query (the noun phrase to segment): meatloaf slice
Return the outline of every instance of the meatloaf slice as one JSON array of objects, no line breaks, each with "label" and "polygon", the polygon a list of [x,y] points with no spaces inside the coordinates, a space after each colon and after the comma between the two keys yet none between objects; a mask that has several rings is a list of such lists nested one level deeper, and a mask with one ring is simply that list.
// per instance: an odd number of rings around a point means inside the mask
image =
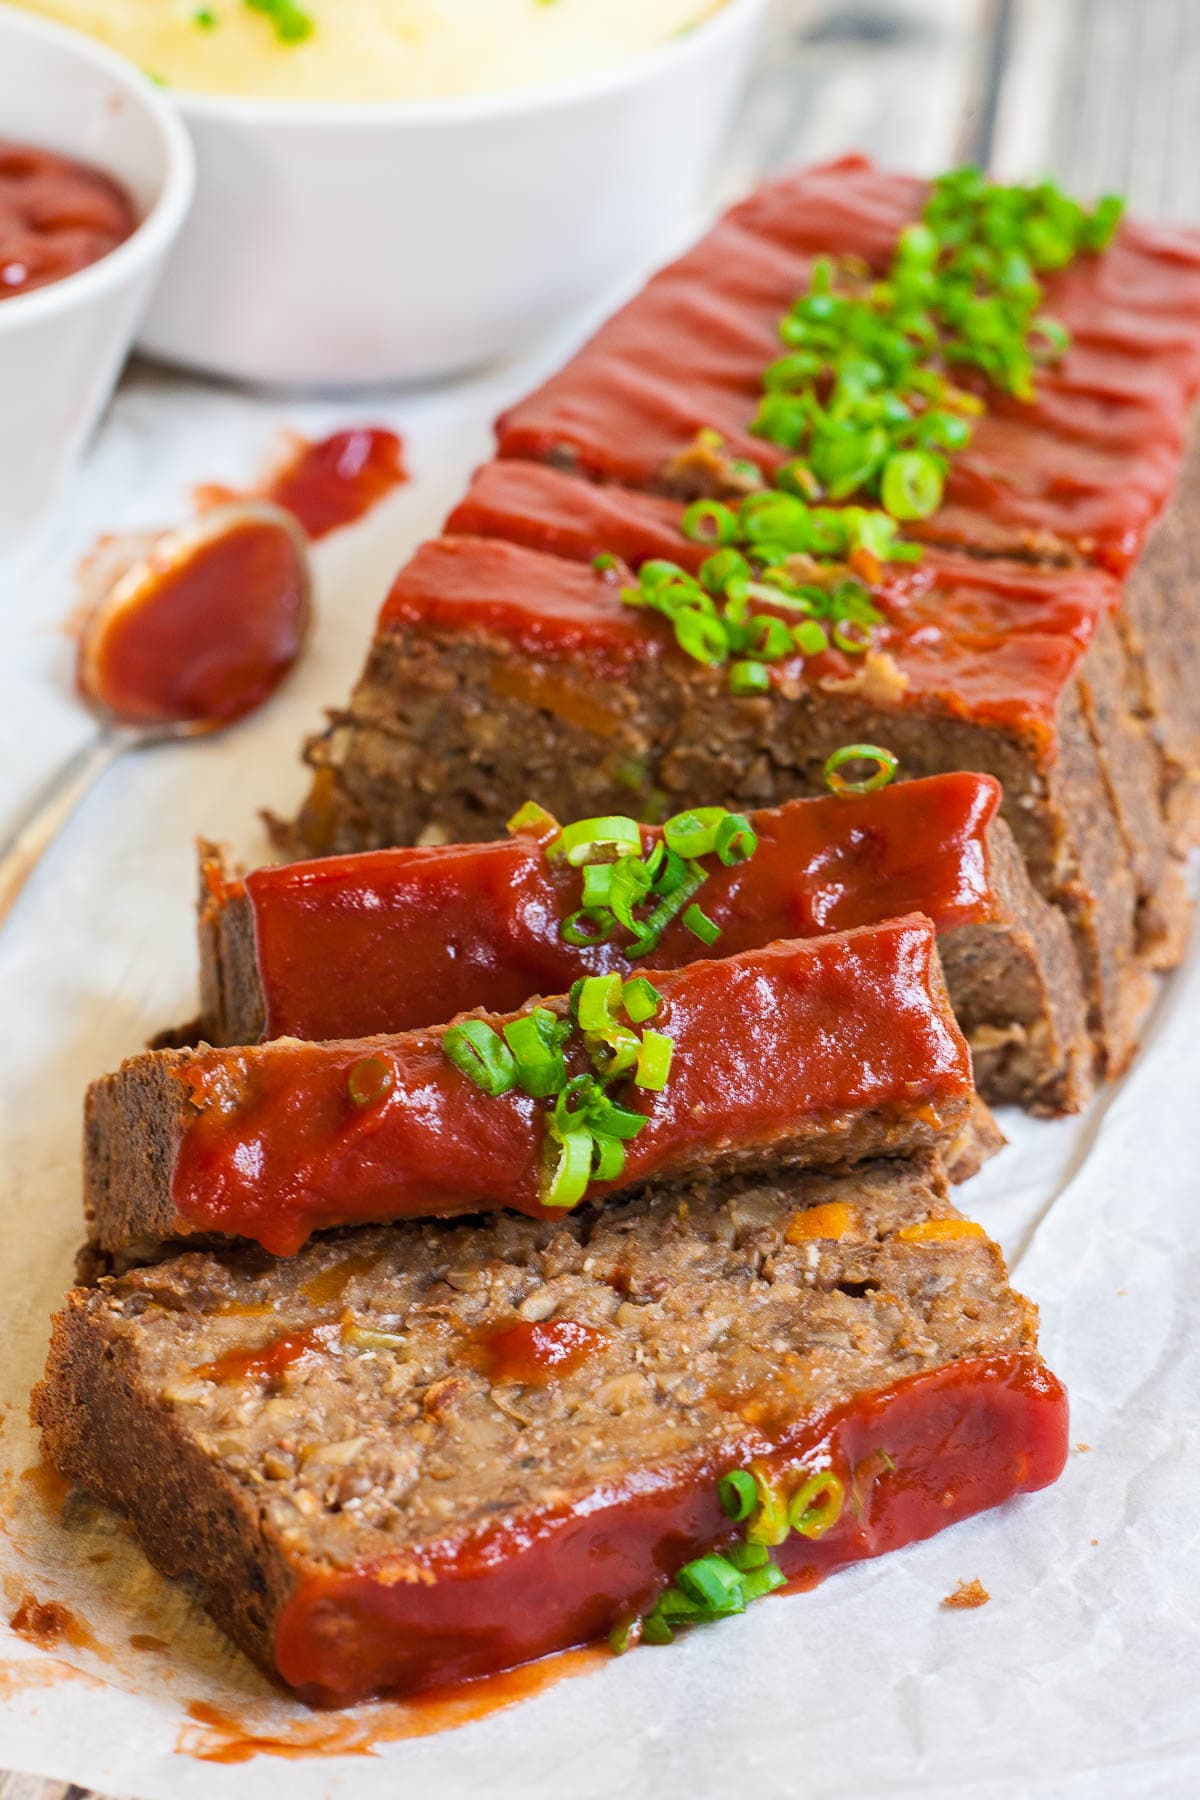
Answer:
[{"label": "meatloaf slice", "polygon": [[[965,769],[987,771],[1003,783],[1003,810],[1039,892],[1062,908],[1074,933],[1101,1062],[1114,1071],[1128,1059],[1146,989],[1138,958],[1143,913],[1159,899],[1166,853],[1147,745],[1121,691],[1123,660],[1111,617],[1119,589],[1107,574],[1080,568],[1054,571],[930,552],[918,568],[886,572],[871,594],[884,620],[866,657],[835,651],[776,664],[768,694],[742,699],[729,694],[727,670],[700,664],[675,647],[668,621],[621,603],[622,576],[494,539],[445,538],[422,548],[394,583],[350,707],[307,752],[317,771],[308,801],[283,841],[293,854],[495,836],[530,792],[562,818],[660,807],[667,813],[698,797],[739,807],[769,805],[823,789],[825,759],[847,741],[890,746],[908,777]],[[1147,822],[1136,863],[1128,854],[1133,813]]]},{"label": "meatloaf slice", "polygon": [[[540,991],[564,991],[579,977],[615,969],[633,975],[626,932],[585,947],[565,942],[562,925],[582,905],[582,872],[546,855],[546,832],[534,825],[490,843],[383,850],[259,869],[239,881],[209,845],[202,852],[199,928],[204,1037],[214,1044],[251,1044],[265,1037],[338,1038],[425,1027],[472,1008],[505,1011]],[[973,1049],[977,1085],[986,1099],[1021,1102],[1041,1111],[1075,1110],[1087,1096],[1091,1056],[1077,968],[1063,917],[1033,890],[1007,825],[997,817],[1000,789],[991,777],[960,773],[907,782],[862,795],[801,800],[749,815],[758,845],[749,863],[727,868],[711,855],[701,903],[721,934],[710,953],[728,956],[778,939],[855,927],[918,910],[933,920],[954,1009]],[[683,966],[695,956],[696,940],[678,919],[668,925],[652,954],[660,968]],[[647,851],[660,833],[642,828]]]},{"label": "meatloaf slice", "polygon": [[[137,1245],[217,1231],[251,1238],[277,1253],[293,1253],[315,1229],[416,1215],[445,1216],[504,1205],[542,1217],[545,1164],[556,1156],[548,1123],[555,1099],[535,1099],[520,1085],[489,1093],[446,1054],[442,1029],[320,1044],[284,1039],[244,1048],[146,1051],[90,1088],[86,1112],[85,1203],[101,1251],[128,1252]],[[930,921],[914,916],[875,927],[788,943],[649,975],[657,994],[652,1028],[674,1046],[665,1079],[639,1086],[633,1071],[608,1091],[624,1110],[613,1131],[642,1115],[646,1124],[623,1130],[624,1168],[587,1188],[590,1197],[710,1168],[719,1171],[831,1162],[955,1141],[971,1127],[974,1098],[969,1051],[949,1008]],[[572,1027],[565,1046],[564,1076],[581,1076],[590,1066],[582,1033]],[[548,1003],[551,1018],[568,1018],[566,998]]]},{"label": "meatloaf slice", "polygon": [[[46,1376],[33,1401],[47,1456],[58,1469],[128,1516],[153,1563],[199,1582],[214,1618],[256,1662],[313,1701],[337,1704],[484,1674],[601,1635],[646,1613],[688,1559],[745,1541],[805,1585],[846,1564],[896,1547],[1056,1478],[1066,1457],[1066,1397],[1035,1351],[1035,1310],[1008,1286],[999,1249],[951,1208],[935,1154],[837,1173],[789,1173],[769,1181],[705,1179],[550,1221],[503,1215],[465,1225],[414,1223],[323,1239],[285,1262],[245,1246],[193,1252],[70,1295],[55,1322]],[[748,1520],[735,1526],[721,1509],[717,1480],[740,1467],[754,1473]],[[779,1509],[811,1481],[791,1529]]]}]

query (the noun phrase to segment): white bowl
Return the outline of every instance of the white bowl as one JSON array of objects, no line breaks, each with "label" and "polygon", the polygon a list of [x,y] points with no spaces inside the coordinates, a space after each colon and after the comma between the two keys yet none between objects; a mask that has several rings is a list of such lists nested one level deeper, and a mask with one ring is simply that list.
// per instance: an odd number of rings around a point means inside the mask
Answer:
[{"label": "white bowl", "polygon": [[748,64],[765,0],[731,0],[692,31],[647,54],[587,77],[512,93],[417,103],[294,103],[182,94],[176,97],[199,153],[197,198],[138,341],[148,353],[211,374],[256,383],[329,387],[444,376],[517,350],[640,265],[660,258],[691,219]]},{"label": "white bowl", "polygon": [[187,134],[156,88],[129,64],[81,35],[0,5],[0,137],[53,150],[99,167],[118,180],[131,197],[141,223],[128,239],[101,260],[57,282],[0,300],[0,556],[6,559],[25,547],[59,491],[112,390],[146,301],[185,216],[193,188],[194,162]]}]

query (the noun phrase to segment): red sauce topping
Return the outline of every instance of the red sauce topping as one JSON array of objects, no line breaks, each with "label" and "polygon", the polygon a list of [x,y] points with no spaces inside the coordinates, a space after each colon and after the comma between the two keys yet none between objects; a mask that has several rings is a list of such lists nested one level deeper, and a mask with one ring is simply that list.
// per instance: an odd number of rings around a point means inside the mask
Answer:
[{"label": "red sauce topping", "polygon": [[100,260],[132,234],[137,223],[130,200],[117,183],[101,171],[48,151],[0,139],[0,301],[62,279]]},{"label": "red sauce topping", "polygon": [[[378,1105],[355,1107],[348,1077],[365,1052],[362,1040],[320,1045],[281,1040],[241,1052],[198,1049],[176,1071],[196,1109],[182,1123],[170,1188],[174,1206],[191,1226],[248,1236],[278,1255],[296,1251],[313,1230],[344,1223],[418,1215],[448,1216],[501,1205],[544,1217],[538,1198],[545,1115],[540,1105],[516,1091],[490,1098],[447,1060],[437,1033],[371,1039],[369,1052],[388,1061],[395,1080]],[[622,1186],[679,1170],[715,1146],[770,1149],[808,1133],[823,1134],[844,1110],[878,1106],[907,1118],[946,1103],[955,1111],[971,1091],[970,1056],[940,987],[932,924],[913,916],[842,936],[776,944],[727,961],[697,963],[652,977],[664,999],[654,1023],[676,1043],[671,1076],[662,1094],[632,1090],[627,1103],[647,1114],[648,1123],[628,1147]]]},{"label": "red sauce topping", "polygon": [[498,1385],[509,1383],[542,1387],[555,1379],[573,1372],[604,1349],[609,1340],[605,1332],[575,1321],[561,1319],[541,1322],[522,1321],[489,1332],[480,1340],[481,1364],[491,1382]]},{"label": "red sauce topping", "polygon": [[310,1578],[288,1603],[275,1632],[279,1674],[312,1702],[345,1705],[375,1693],[410,1691],[490,1673],[602,1635],[623,1616],[648,1609],[671,1572],[704,1550],[730,1541],[730,1528],[717,1499],[718,1475],[754,1457],[782,1475],[831,1467],[851,1494],[857,1486],[860,1510],[847,1503],[837,1523],[817,1540],[792,1534],[774,1554],[786,1576],[809,1588],[834,1570],[932,1535],[944,1526],[1054,1481],[1066,1461],[1068,1420],[1065,1391],[1035,1355],[1024,1353],[963,1360],[797,1422],[765,1441],[760,1433],[742,1434],[685,1466],[657,1476],[640,1469],[581,1508],[565,1503],[531,1518],[519,1516],[361,1568]]},{"label": "red sauce topping", "polygon": [[[268,1037],[338,1038],[417,1029],[479,1007],[498,1013],[518,1008],[531,993],[564,993],[580,975],[633,969],[614,941],[592,948],[572,948],[560,936],[560,923],[580,905],[580,873],[548,863],[539,844],[520,836],[488,844],[375,851],[259,870],[248,876]],[[727,870],[715,860],[703,893],[703,907],[723,933],[708,955],[730,956],[778,940],[844,930],[919,910],[941,931],[990,918],[992,907],[985,834],[998,806],[999,785],[988,776],[953,774],[901,784],[859,797],[802,800],[752,815],[759,848],[749,863]],[[678,920],[667,929],[653,957],[659,968],[678,968],[695,958],[696,939]]]},{"label": "red sauce topping", "polygon": [[[1059,699],[1103,613],[1116,605],[1120,590],[1111,576],[1091,569],[1051,570],[930,551],[919,566],[887,567],[871,594],[885,620],[874,628],[874,649],[893,658],[902,682],[888,701],[997,725],[1028,735],[1044,754],[1053,755]],[[605,737],[621,729],[621,696],[607,696],[604,683],[650,657],[684,659],[665,619],[622,603],[620,570],[607,573],[498,539],[445,538],[423,545],[397,578],[380,614],[380,631],[412,625],[458,637],[469,631],[508,639],[520,653],[492,676],[496,690],[559,714]],[[865,660],[831,649],[818,657],[789,659],[774,666],[774,679],[796,694],[816,681],[861,679]],[[727,671],[687,662],[696,691],[709,683],[714,707],[727,701]],[[585,678],[572,664],[587,664]]]},{"label": "red sauce topping", "polygon": [[[853,254],[881,272],[901,230],[921,209],[925,186],[849,158],[771,182],[725,217],[689,254],[659,274],[541,389],[506,413],[498,424],[501,456],[567,459],[580,473],[642,489],[662,486],[669,463],[706,427],[722,433],[728,450],[773,470],[789,453],[749,433],[765,366],[779,354],[777,323],[808,282],[814,255]],[[1022,554],[1033,537],[1122,570],[1135,555],[1173,483],[1187,411],[1200,383],[1200,236],[1193,232],[1156,232],[1127,222],[1103,256],[1082,256],[1047,282],[1046,308],[1072,330],[1072,349],[1040,382],[1037,399],[1027,407],[994,395],[968,449],[952,459],[945,506],[924,529],[932,538]]]},{"label": "red sauce topping", "polygon": [[272,694],[298,657],[309,622],[309,581],[304,543],[288,518],[278,511],[240,509],[212,515],[184,535],[162,539],[144,566],[140,564],[115,585],[85,623],[78,651],[78,682],[82,693],[119,721],[137,726],[184,724],[201,730],[217,728],[249,713]]}]

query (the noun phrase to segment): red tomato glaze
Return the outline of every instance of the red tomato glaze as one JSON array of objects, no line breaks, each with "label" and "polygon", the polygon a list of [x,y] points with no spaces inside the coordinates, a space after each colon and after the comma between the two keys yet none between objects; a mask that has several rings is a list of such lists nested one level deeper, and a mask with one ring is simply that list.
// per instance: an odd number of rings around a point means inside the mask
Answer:
[{"label": "red tomato glaze", "polygon": [[[635,970],[620,951],[626,935],[589,949],[570,946],[560,937],[560,923],[581,904],[581,873],[547,861],[539,842],[520,833],[512,839],[484,844],[377,851],[256,870],[244,882],[253,912],[267,1036],[319,1039],[416,1029],[478,1007],[499,1012],[516,1008],[531,994],[565,992],[581,974]],[[713,857],[702,903],[723,934],[708,954],[724,957],[782,939],[839,931],[919,910],[941,931],[992,917],[986,833],[998,806],[999,785],[987,775],[948,774],[855,797],[802,800],[751,815],[759,846],[749,863],[726,869]],[[675,920],[652,955],[659,968],[678,968],[695,958],[696,939]]]},{"label": "red tomato glaze", "polygon": [[141,726],[178,723],[215,728],[245,715],[269,698],[297,658],[308,626],[308,575],[303,540],[283,514],[265,511],[260,515],[210,515],[210,525],[176,555],[169,537],[143,573],[118,583],[87,621],[80,639],[77,670],[80,690],[122,723]]},{"label": "red tomato glaze", "polygon": [[[545,1126],[545,1107],[517,1091],[489,1097],[445,1057],[438,1032],[319,1044],[280,1040],[245,1051],[197,1049],[174,1068],[192,1103],[181,1124],[169,1190],[176,1210],[193,1228],[248,1236],[276,1254],[294,1253],[314,1230],[346,1223],[419,1215],[448,1216],[499,1206],[548,1217],[538,1198]],[[937,968],[933,925],[912,915],[875,928],[797,943],[779,943],[723,962],[702,962],[651,977],[663,998],[653,1024],[675,1041],[670,1079],[661,1094],[630,1088],[625,1103],[646,1114],[648,1123],[629,1144],[621,1183],[596,1184],[592,1196],[681,1169],[702,1153],[739,1147],[769,1159],[782,1143],[829,1130],[847,1110],[867,1108],[935,1121],[942,1105],[956,1113],[972,1090],[969,1052],[950,1011]],[[349,1073],[368,1056],[386,1063],[393,1081],[380,1102],[356,1108],[350,1094]]]},{"label": "red tomato glaze", "polygon": [[[874,649],[892,656],[905,682],[893,704],[927,710],[931,703],[954,715],[1029,733],[1052,749],[1060,697],[1104,612],[1116,605],[1120,588],[1108,574],[1086,568],[1045,570],[1014,562],[989,562],[952,554],[928,552],[920,565],[886,565],[871,594],[884,619],[874,630]],[[682,657],[666,619],[621,602],[622,570],[602,571],[497,538],[446,537],[423,545],[397,577],[380,613],[380,634],[412,625],[460,639],[468,631],[509,640],[522,655],[492,678],[500,692],[560,713],[602,736],[615,734],[622,715],[608,706],[598,684],[652,658]],[[806,683],[852,678],[864,662],[833,648],[813,658],[797,656],[773,666],[772,681],[801,692]],[[724,696],[727,674],[688,662],[693,682],[709,679]],[[588,678],[582,685],[561,669],[574,658],[587,664]]]},{"label": "red tomato glaze", "polygon": [[0,301],[62,279],[102,259],[132,234],[138,224],[129,198],[116,182],[100,170],[46,150],[0,139]]},{"label": "red tomato glaze", "polygon": [[[774,469],[789,453],[750,433],[764,369],[780,352],[777,323],[808,282],[814,255],[855,255],[881,272],[901,230],[921,210],[925,185],[852,158],[771,181],[721,220],[693,250],[658,275],[540,390],[508,411],[498,424],[501,456],[549,459],[593,477],[651,490],[669,480],[669,466],[704,427],[719,431],[728,451]],[[1025,406],[993,395],[968,447],[952,460],[945,506],[923,529],[933,539],[1022,553],[1033,539],[1123,570],[1135,554],[1171,488],[1188,409],[1200,383],[1200,234],[1149,230],[1131,222],[1102,256],[1085,255],[1047,282],[1046,308],[1069,327],[1074,341],[1066,357],[1041,379],[1034,403]]]},{"label": "red tomato glaze", "polygon": [[732,1528],[718,1506],[717,1481],[727,1470],[759,1457],[771,1473],[797,1483],[813,1470],[831,1468],[858,1502],[845,1504],[837,1523],[817,1540],[793,1534],[772,1554],[795,1585],[810,1587],[837,1569],[933,1535],[945,1526],[1057,1479],[1067,1456],[1068,1415],[1065,1391],[1035,1354],[965,1359],[767,1433],[732,1420],[728,1442],[685,1464],[636,1472],[603,1495],[582,1496],[533,1516],[512,1515],[460,1538],[426,1543],[361,1568],[309,1576],[290,1599],[276,1627],[276,1657],[280,1676],[313,1703],[344,1706],[376,1693],[411,1691],[488,1674],[603,1635],[620,1619],[647,1610],[677,1569],[700,1552],[730,1542]]}]

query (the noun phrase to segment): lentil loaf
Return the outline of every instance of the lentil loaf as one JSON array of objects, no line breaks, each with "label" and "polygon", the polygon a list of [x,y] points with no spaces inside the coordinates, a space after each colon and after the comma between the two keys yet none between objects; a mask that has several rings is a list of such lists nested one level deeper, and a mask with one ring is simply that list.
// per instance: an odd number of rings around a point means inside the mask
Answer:
[{"label": "lentil loaf", "polygon": [[[146,1051],[89,1089],[85,1129],[85,1206],[99,1250],[129,1255],[166,1240],[216,1232],[249,1237],[278,1253],[294,1252],[314,1230],[357,1222],[473,1212],[500,1205],[542,1216],[552,1107],[519,1086],[489,1093],[446,1054],[445,1028],[321,1044],[282,1038],[256,1047]],[[969,1051],[950,1011],[930,921],[914,915],[874,927],[792,942],[649,975],[657,992],[654,1031],[672,1041],[669,1073],[655,1085],[613,1087],[627,1115],[646,1119],[627,1137],[622,1171],[587,1190],[600,1197],[631,1185],[693,1174],[844,1161],[940,1143],[960,1157],[964,1174],[1001,1140],[974,1097]],[[589,1068],[582,1034],[574,1030],[562,1056],[564,1080]],[[568,1000],[549,1002],[550,1017],[566,1019]]]},{"label": "lentil loaf", "polygon": [[50,1463],[127,1516],[156,1567],[197,1581],[214,1618],[260,1666],[316,1702],[337,1704],[474,1676],[597,1637],[647,1611],[680,1565],[741,1535],[718,1503],[718,1478],[748,1464],[766,1493],[786,1496],[818,1472],[828,1505],[818,1522],[768,1534],[779,1569],[808,1584],[843,1564],[896,1547],[1057,1477],[1066,1455],[1066,1398],[1036,1354],[1034,1308],[1008,1286],[1000,1251],[951,1207],[935,1152],[846,1171],[696,1181],[546,1221],[503,1215],[463,1224],[417,1223],[326,1237],[285,1261],[248,1246],[197,1250],[70,1294],[55,1321],[47,1369],[32,1406]]},{"label": "lentil loaf", "polygon": [[[260,869],[238,879],[212,846],[202,846],[199,922],[203,1038],[222,1046],[277,1037],[336,1038],[426,1027],[473,1007],[506,1011],[538,991],[564,991],[581,976],[609,971],[637,972],[616,937],[584,947],[563,941],[562,926],[581,904],[581,872],[547,856],[538,826],[490,843],[382,850]],[[1062,915],[1033,890],[1008,826],[997,816],[1000,786],[990,777],[962,773],[914,781],[851,797],[828,795],[750,814],[757,847],[750,863],[728,869],[713,857],[702,895],[703,909],[722,933],[709,954],[728,955],[781,938],[858,926],[917,910],[932,918],[953,1007],[972,1049],[977,1088],[989,1102],[1019,1101],[1042,1113],[1077,1109],[1089,1093],[1090,1051],[1076,962]],[[678,967],[696,956],[698,942],[676,918],[652,951],[658,967]]]}]

